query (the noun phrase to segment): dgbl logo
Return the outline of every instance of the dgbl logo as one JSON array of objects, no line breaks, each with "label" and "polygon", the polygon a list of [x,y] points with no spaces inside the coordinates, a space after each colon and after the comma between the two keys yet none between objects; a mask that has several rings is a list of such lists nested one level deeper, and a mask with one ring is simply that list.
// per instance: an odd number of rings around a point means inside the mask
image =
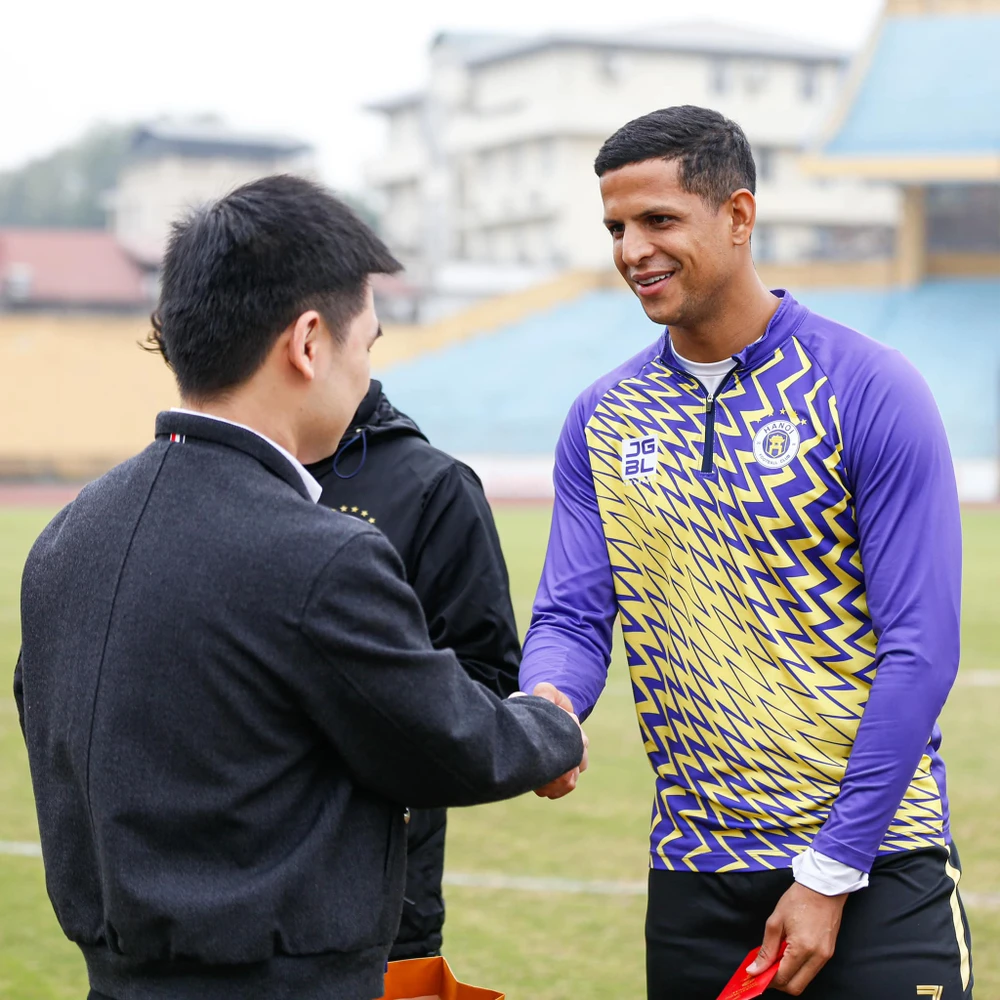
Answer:
[{"label": "dgbl logo", "polygon": [[645,480],[656,475],[659,446],[657,435],[651,434],[641,437],[623,439],[621,444],[622,470],[622,478],[627,481]]}]

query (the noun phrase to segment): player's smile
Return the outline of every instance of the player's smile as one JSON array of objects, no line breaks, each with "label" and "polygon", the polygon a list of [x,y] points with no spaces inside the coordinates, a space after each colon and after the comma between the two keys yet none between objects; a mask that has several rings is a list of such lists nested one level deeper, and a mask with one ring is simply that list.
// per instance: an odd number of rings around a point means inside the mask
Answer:
[{"label": "player's smile", "polygon": [[629,275],[629,280],[637,294],[643,298],[650,298],[657,296],[666,291],[668,286],[672,281],[679,268],[676,267],[668,270],[652,271],[645,271]]}]

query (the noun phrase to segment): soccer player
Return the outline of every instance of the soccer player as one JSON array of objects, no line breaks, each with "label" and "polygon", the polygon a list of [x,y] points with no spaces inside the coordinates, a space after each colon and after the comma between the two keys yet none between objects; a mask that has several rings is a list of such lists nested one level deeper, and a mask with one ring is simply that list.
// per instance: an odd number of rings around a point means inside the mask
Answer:
[{"label": "soccer player", "polygon": [[956,675],[959,660],[960,518],[953,467],[938,410],[923,380],[900,353],[811,312],[785,291],[770,292],[759,280],[751,258],[756,173],[750,147],[740,127],[714,111],[688,106],[660,110],[628,123],[606,141],[595,162],[616,266],[652,321],[667,328],[649,347],[583,391],[569,413],[557,447],[552,532],[520,673],[522,691],[551,682],[582,718],[592,710],[605,684],[615,616],[621,621],[642,737],[655,775],[646,935],[649,1000],[713,1000],[751,948],[761,947],[751,972],[767,969],[787,943],[774,986],[818,1000],[888,1000],[918,996],[972,997],[969,935],[957,888],[961,866],[950,836],[938,717]]}]

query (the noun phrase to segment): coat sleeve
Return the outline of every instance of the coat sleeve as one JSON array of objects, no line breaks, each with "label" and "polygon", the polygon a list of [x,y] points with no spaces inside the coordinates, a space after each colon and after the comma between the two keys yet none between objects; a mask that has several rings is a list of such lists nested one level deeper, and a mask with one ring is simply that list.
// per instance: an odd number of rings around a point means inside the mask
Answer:
[{"label": "coat sleeve", "polygon": [[303,612],[301,630],[318,655],[311,666],[290,671],[289,681],[299,689],[305,708],[342,757],[357,783],[398,802],[421,807],[470,805],[507,798],[538,788],[580,764],[583,743],[577,723],[566,713],[540,698],[520,698],[504,701],[466,675],[453,651],[432,648],[419,602],[405,579],[400,558],[383,535],[371,528],[350,539],[328,563],[315,582]]},{"label": "coat sleeve", "polygon": [[456,462],[435,482],[426,501],[413,540],[407,576],[423,608],[431,640],[436,649],[452,648],[467,674],[504,698],[516,690],[521,651],[510,594],[508,573],[491,510],[480,483],[470,470]]},{"label": "coat sleeve", "polygon": [[856,392],[844,394],[845,459],[853,491],[868,609],[877,641],[874,677],[838,797],[813,846],[815,850],[858,870],[868,871],[933,735],[934,727],[958,670],[961,581],[961,523],[954,469],[943,425],[931,392],[915,369],[900,355],[892,351],[875,372],[864,372]]}]

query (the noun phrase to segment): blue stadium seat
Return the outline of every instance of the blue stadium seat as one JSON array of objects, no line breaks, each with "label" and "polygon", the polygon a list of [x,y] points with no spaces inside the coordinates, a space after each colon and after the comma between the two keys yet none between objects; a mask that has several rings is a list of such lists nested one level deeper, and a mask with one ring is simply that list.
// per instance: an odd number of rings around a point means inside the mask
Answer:
[{"label": "blue stadium seat", "polygon": [[835,292],[823,291],[802,292],[798,297],[809,307],[868,334],[900,350],[925,377],[937,401],[946,426],[953,455],[960,460],[996,457],[1000,448],[1000,282],[994,280],[954,279],[930,281],[911,290]]},{"label": "blue stadium seat", "polygon": [[[382,375],[388,395],[399,408],[413,416],[437,446],[456,453],[551,454],[568,407],[583,388],[655,339],[659,332],[629,292],[595,291],[575,301],[538,314],[495,333],[393,367]],[[796,297],[815,310],[901,350],[926,377],[940,405],[956,458],[987,458],[997,454],[1000,422],[1000,282],[992,279],[933,280],[913,290],[803,290]]]}]

